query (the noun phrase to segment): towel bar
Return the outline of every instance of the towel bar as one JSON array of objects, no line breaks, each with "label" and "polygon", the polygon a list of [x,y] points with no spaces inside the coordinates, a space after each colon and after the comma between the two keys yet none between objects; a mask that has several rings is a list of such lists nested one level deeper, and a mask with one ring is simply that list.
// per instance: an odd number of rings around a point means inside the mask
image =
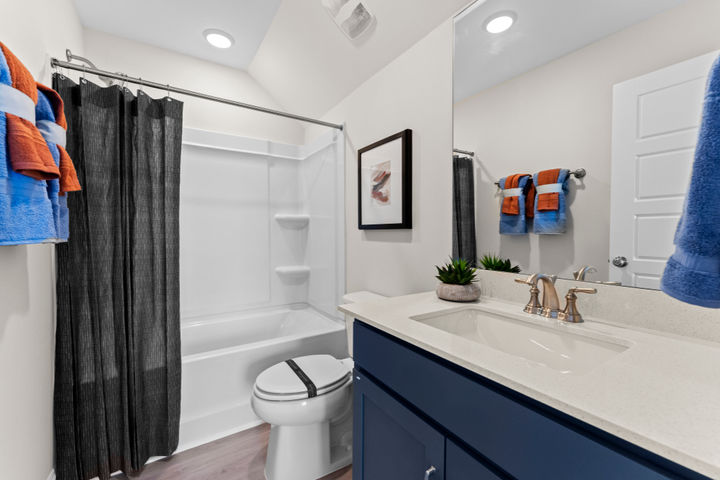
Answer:
[{"label": "towel bar", "polygon": [[[587,173],[585,169],[581,168],[577,169],[569,172],[569,175],[574,176],[577,178],[581,178],[585,177]],[[494,183],[498,188],[500,187],[499,182],[494,182]]]}]

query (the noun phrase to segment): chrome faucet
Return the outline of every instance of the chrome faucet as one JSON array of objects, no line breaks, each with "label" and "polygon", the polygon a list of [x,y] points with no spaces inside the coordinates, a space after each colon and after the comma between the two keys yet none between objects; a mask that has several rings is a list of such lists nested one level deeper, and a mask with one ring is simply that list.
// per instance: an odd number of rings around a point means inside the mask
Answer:
[{"label": "chrome faucet", "polygon": [[584,265],[578,270],[574,272],[573,273],[574,280],[581,281],[585,281],[585,275],[588,273],[595,273],[597,272],[597,268],[593,266],[589,265]]},{"label": "chrome faucet", "polygon": [[[559,299],[554,284],[557,277],[554,275],[547,275],[539,273],[531,275],[525,279],[515,279],[516,282],[531,285],[531,299],[523,310],[528,313],[539,314],[547,318],[557,318],[559,310]],[[539,288],[537,287],[538,282],[542,283],[543,291],[542,304],[538,300]]]}]

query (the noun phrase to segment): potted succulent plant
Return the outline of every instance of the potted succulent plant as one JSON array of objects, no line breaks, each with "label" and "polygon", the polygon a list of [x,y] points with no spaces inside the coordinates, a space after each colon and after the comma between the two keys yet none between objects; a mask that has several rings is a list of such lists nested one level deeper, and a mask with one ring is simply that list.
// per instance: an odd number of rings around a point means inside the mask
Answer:
[{"label": "potted succulent plant", "polygon": [[460,302],[469,302],[477,300],[480,296],[480,287],[475,283],[476,277],[476,269],[469,264],[466,260],[460,259],[451,259],[451,261],[443,266],[436,266],[438,274],[436,277],[441,282],[437,287],[436,292],[439,298],[446,300]]},{"label": "potted succulent plant", "polygon": [[490,254],[486,254],[480,258],[479,262],[485,270],[491,270],[496,271],[516,273],[520,273],[521,271],[520,267],[516,265],[512,266],[510,259],[504,259],[495,255]]}]

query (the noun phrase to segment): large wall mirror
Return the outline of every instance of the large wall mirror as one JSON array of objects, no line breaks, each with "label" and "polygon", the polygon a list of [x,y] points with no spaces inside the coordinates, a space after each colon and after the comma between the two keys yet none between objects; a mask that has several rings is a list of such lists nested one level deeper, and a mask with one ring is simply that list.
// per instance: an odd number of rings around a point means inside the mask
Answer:
[{"label": "large wall mirror", "polygon": [[[673,238],[690,177],[707,75],[720,47],[720,1],[711,0],[478,0],[455,18],[454,111],[455,182],[462,181],[461,161],[472,166],[474,178],[473,197],[477,255],[492,254],[507,258],[524,272],[541,272],[567,278],[657,289],[667,259],[673,252]],[[517,174],[534,175],[534,194]],[[455,198],[455,208],[463,202]]]}]

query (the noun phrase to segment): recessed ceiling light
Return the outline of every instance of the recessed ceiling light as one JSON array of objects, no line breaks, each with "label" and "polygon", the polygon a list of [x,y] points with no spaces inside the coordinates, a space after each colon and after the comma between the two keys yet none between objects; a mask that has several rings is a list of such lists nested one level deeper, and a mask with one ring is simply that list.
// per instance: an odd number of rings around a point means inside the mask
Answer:
[{"label": "recessed ceiling light", "polygon": [[516,13],[507,11],[497,13],[488,18],[485,24],[485,27],[488,32],[494,34],[501,33],[509,29],[514,23],[516,19]]},{"label": "recessed ceiling light", "polygon": [[203,32],[204,36],[208,42],[214,47],[222,49],[226,49],[230,47],[234,44],[234,40],[232,36],[227,33],[217,29],[208,29]]}]

